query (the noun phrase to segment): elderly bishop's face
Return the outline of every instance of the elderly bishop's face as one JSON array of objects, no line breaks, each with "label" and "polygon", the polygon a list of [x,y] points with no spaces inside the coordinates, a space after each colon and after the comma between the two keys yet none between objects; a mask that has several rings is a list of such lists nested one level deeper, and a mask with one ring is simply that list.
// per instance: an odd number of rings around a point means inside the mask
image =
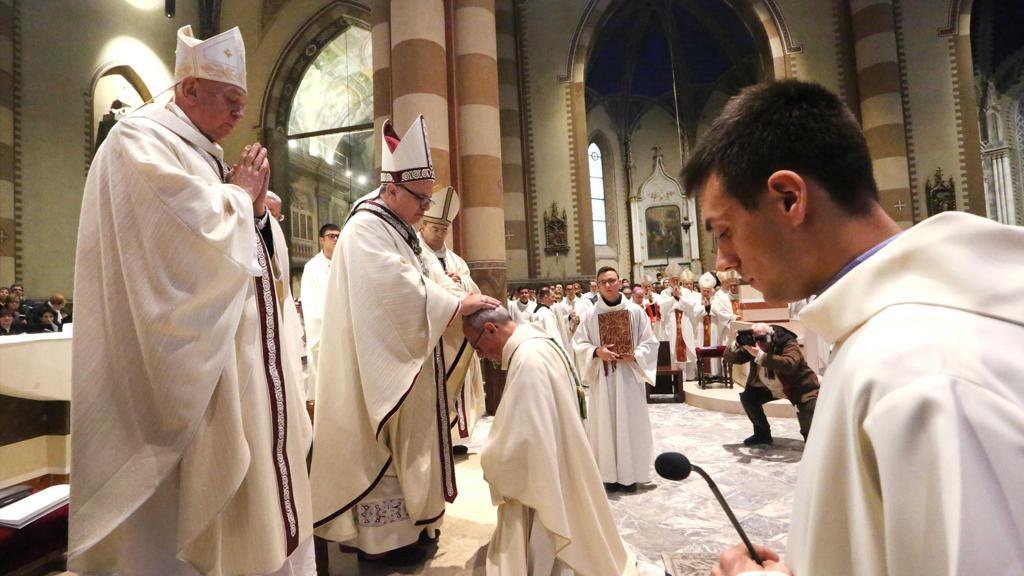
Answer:
[{"label": "elderly bishop's face", "polygon": [[213,142],[218,142],[229,136],[239,121],[243,119],[247,102],[246,91],[235,85],[206,79],[199,79],[190,77],[182,81],[180,92],[176,94],[176,101],[200,131]]}]

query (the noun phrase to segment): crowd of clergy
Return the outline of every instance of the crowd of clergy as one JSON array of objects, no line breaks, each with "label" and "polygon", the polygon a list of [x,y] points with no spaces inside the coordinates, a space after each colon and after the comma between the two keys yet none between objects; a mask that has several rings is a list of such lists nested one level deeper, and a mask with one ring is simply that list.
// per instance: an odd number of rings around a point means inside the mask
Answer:
[{"label": "crowd of clergy", "polygon": [[[652,439],[644,388],[653,385],[660,342],[668,343],[672,364],[691,378],[698,371],[722,371],[719,358],[698,366],[696,348],[722,345],[730,322],[742,315],[735,261],[716,275],[668,267],[662,281],[631,284],[612,268],[601,268],[583,295],[577,283],[519,290],[509,302],[482,293],[465,261],[444,243],[461,204],[456,189],[436,186],[429,135],[422,115],[400,136],[389,119],[380,127],[381,185],[355,201],[345,222],[320,228],[322,251],[306,265],[301,283],[308,376],[302,371],[303,324],[291,293],[290,257],[270,185],[268,150],[254,141],[231,163],[218,143],[242,120],[246,102],[245,49],[237,27],[202,41],[187,26],[178,30],[173,99],[146,104],[117,123],[99,149],[88,173],[78,235],[74,300],[79,310],[73,349],[69,569],[79,574],[238,574],[309,575],[315,573],[314,535],[368,562],[419,564],[441,533],[446,506],[459,496],[455,447],[466,443],[484,410],[483,359],[505,372],[504,391],[479,458],[499,518],[485,558],[488,575],[634,575],[645,571],[617,531],[606,492],[630,492],[651,479]],[[871,495],[871,474],[858,459],[856,426],[843,426],[845,401],[835,394],[808,447],[788,560],[802,574],[957,574],[955,535],[941,509],[905,536],[946,520],[929,538],[880,541],[915,514],[881,518],[889,508],[910,510],[926,491],[892,501]],[[1002,537],[1021,541],[1020,485],[1007,483],[1006,507],[980,495],[1001,493],[996,485],[964,494],[972,506],[953,510],[996,518]],[[886,572],[885,562],[918,562],[947,554],[897,552],[901,545],[943,541],[954,551],[952,569]],[[724,553],[715,574],[791,573],[772,551],[760,549],[764,565],[756,564],[740,548]],[[1022,548],[995,539],[966,548],[973,558],[1003,559],[1005,574],[1020,573]],[[1021,246],[1020,235],[970,220],[956,222],[955,230],[974,229],[998,263],[999,246]],[[760,92],[790,91],[824,109],[842,109],[837,98],[812,84],[759,86]],[[730,212],[711,191],[704,207],[719,240],[719,264],[729,252],[731,238],[717,232]],[[631,350],[605,342],[600,317],[627,319]],[[848,279],[801,313],[819,319]],[[879,216],[870,239],[891,241],[899,227]],[[842,354],[831,367],[839,381],[862,376]],[[999,478],[1011,477],[1020,450],[1000,452]],[[914,249],[917,227],[894,242],[894,249]],[[917,444],[913,453],[923,470],[931,446]],[[993,412],[983,396],[974,396],[969,409]],[[882,421],[883,427],[922,421],[908,416]],[[873,456],[896,462],[907,455],[881,452]],[[387,286],[368,300],[366,286]],[[777,296],[766,268],[766,290]],[[990,443],[996,431],[977,430]],[[820,433],[839,440],[814,442]],[[945,396],[928,406],[949,406]],[[815,125],[833,118],[822,112]]]}]

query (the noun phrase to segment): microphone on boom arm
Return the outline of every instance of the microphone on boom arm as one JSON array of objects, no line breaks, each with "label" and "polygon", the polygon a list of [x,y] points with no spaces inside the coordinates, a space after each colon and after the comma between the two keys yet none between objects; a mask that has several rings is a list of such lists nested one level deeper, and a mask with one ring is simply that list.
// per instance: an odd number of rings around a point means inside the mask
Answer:
[{"label": "microphone on boom arm", "polygon": [[707,473],[699,467],[692,464],[686,456],[673,452],[667,452],[659,455],[655,461],[656,472],[665,479],[678,481],[686,479],[690,475],[691,471],[695,471],[703,477],[728,517],[747,549],[752,559],[759,564],[763,565],[763,561],[756,551],[715,483]]}]

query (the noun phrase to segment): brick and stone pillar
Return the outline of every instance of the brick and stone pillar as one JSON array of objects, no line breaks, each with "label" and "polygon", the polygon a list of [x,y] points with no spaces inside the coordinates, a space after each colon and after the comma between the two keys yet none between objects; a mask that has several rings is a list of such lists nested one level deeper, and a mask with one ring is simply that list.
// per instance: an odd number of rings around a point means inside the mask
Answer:
[{"label": "brick and stone pillar", "polygon": [[875,177],[879,188],[881,204],[887,213],[902,226],[908,227],[913,224],[907,142],[905,129],[893,6],[891,0],[851,0],[851,14],[862,125],[872,158]]},{"label": "brick and stone pillar", "polygon": [[536,276],[536,272],[530,261],[530,229],[527,223],[528,206],[526,194],[522,133],[522,118],[520,109],[519,80],[514,0],[495,0],[495,15],[499,93],[499,105],[501,132],[502,172],[506,233],[505,244],[508,261],[507,277],[518,279],[524,279]]},{"label": "brick and stone pillar", "polygon": [[[393,122],[400,137],[418,114],[423,114],[426,123],[437,184],[442,186],[451,185],[446,47],[445,13],[443,0],[393,0],[390,4],[390,41],[391,105]],[[378,61],[375,55],[374,59],[375,75]],[[375,118],[379,111],[375,102]],[[378,90],[375,77],[375,97]]]}]

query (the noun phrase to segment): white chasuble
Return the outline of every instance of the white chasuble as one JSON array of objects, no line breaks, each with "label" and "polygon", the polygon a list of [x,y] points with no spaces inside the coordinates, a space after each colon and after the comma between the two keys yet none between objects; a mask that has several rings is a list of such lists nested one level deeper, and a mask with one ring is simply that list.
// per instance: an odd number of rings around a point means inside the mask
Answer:
[{"label": "white chasuble", "polygon": [[[712,346],[724,346],[730,323],[736,319],[729,300],[723,298],[715,294],[710,299],[710,304],[707,308],[703,303],[702,295],[698,292],[689,305],[680,301],[680,307],[693,324],[697,347]],[[710,374],[717,375],[721,372],[721,358],[709,359]]]},{"label": "white chasuble", "polygon": [[[655,384],[658,343],[644,312],[639,306],[620,297],[620,303],[611,307],[600,297],[593,311],[581,323],[574,337],[574,351],[582,380],[590,385],[590,400],[587,430],[603,482],[626,484],[650,481],[653,444],[646,400],[645,386]],[[594,354],[600,343],[598,318],[601,314],[625,309],[629,313],[635,359],[616,362],[604,362]]]},{"label": "white chasuble", "polygon": [[581,421],[579,389],[566,351],[535,324],[519,325],[503,348],[503,366],[508,372],[503,396],[481,455],[481,467],[491,490],[492,502],[498,506],[498,523],[487,552],[487,575],[511,576],[569,574],[610,576],[636,573],[635,560],[620,538]]},{"label": "white chasuble", "polygon": [[68,567],[77,572],[265,574],[281,569],[312,534],[311,508],[305,462],[311,436],[301,392],[280,338],[285,326],[271,261],[255,228],[250,197],[237,186],[223,183],[222,149],[202,136],[172,103],[166,108],[153,106],[119,122],[98,152],[90,170],[83,199],[76,257],[77,338],[73,341],[72,482]]},{"label": "white chasuble", "polygon": [[841,576],[933,575],[1024,575],[1024,355],[1020,354],[1024,333],[1024,276],[1021,272],[1024,229],[951,210],[926,219],[901,234],[828,287],[800,313],[801,322],[835,346],[823,381],[814,420],[800,465],[785,559],[795,574]]},{"label": "white chasuble", "polygon": [[549,306],[542,304],[538,304],[534,312],[533,318],[533,322],[543,329],[546,334],[550,337],[561,343],[562,334],[554,310]]},{"label": "white chasuble", "polygon": [[[461,299],[430,277],[431,255],[422,251],[415,233],[370,195],[361,200],[343,229],[334,254],[328,285],[321,345],[311,476],[316,533],[325,538],[353,545],[368,553],[384,552],[415,542],[421,529],[442,519],[446,503],[456,496],[443,352],[441,336],[458,313]],[[369,299],[366,286],[388,287]]]}]

